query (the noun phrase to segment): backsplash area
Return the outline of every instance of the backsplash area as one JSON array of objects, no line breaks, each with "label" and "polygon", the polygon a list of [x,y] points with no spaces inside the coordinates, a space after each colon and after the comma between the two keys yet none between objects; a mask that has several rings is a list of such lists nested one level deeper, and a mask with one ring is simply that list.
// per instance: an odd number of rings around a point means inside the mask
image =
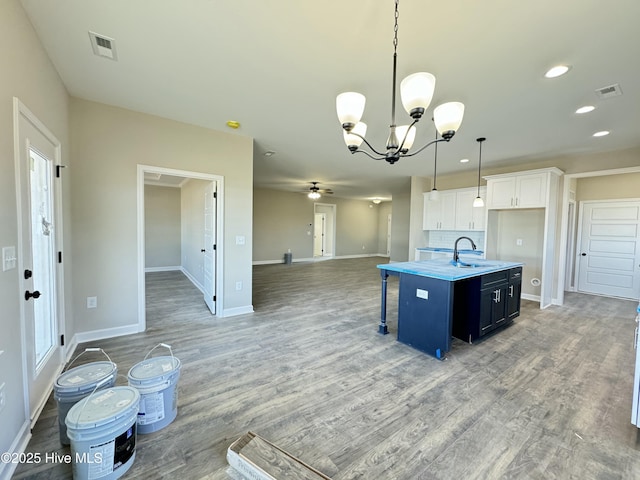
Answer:
[{"label": "backsplash area", "polygon": [[[458,231],[432,230],[428,231],[427,238],[428,238],[426,247],[443,248],[453,248],[456,239],[462,236],[466,236],[472,239],[476,245],[478,250],[484,250],[485,231]],[[466,249],[470,248],[468,242],[464,241],[460,243],[460,247]]]}]

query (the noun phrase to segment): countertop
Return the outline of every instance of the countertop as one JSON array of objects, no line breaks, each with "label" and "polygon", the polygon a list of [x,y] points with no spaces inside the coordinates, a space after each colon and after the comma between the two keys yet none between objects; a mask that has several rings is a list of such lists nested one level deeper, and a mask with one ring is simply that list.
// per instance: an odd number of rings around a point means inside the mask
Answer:
[{"label": "countertop", "polygon": [[451,264],[451,259],[447,258],[436,259],[423,261],[401,262],[377,265],[378,268],[382,270],[404,273],[450,281],[456,281],[525,265],[520,262],[512,262],[496,260],[485,260],[481,259],[473,260],[473,264],[479,266],[475,267],[456,267]]}]

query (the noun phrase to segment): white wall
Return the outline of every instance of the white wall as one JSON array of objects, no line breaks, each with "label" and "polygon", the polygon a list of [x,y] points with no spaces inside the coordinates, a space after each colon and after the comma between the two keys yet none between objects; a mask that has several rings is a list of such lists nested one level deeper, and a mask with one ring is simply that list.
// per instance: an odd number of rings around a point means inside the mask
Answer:
[{"label": "white wall", "polygon": [[[251,138],[211,130],[123,109],[74,98],[71,103],[72,155],[76,161],[71,173],[73,204],[72,208],[75,263],[73,271],[74,307],[78,332],[91,332],[138,325],[137,264],[137,164],[225,176],[224,205],[224,243],[223,247],[224,276],[224,309],[251,308],[252,170],[253,143]],[[97,296],[99,308],[86,310],[86,296]],[[245,245],[235,245],[235,235],[244,235],[247,240]],[[243,280],[244,289],[236,292],[234,285],[237,280]]]},{"label": "white wall", "polygon": [[[63,85],[40,43],[18,0],[1,0],[0,5],[0,68],[0,197],[0,247],[18,246],[17,216],[13,134],[13,96],[17,97],[40,119],[62,144],[62,164],[72,167],[69,152],[68,95]],[[5,383],[6,406],[0,413],[0,452],[7,452],[18,446],[28,433],[28,423],[23,392],[23,375],[21,341],[19,273],[18,268],[0,272],[0,352],[0,384]],[[64,215],[64,244],[61,248],[65,254],[65,299],[71,306],[71,263],[72,259],[70,238],[69,185],[67,178],[68,171],[64,171],[64,175],[60,183],[63,193]],[[65,316],[67,338],[74,334],[73,315],[67,309]],[[8,466],[0,461],[0,479],[8,475]]]},{"label": "white wall", "polygon": [[151,185],[145,185],[144,189],[145,207],[145,268],[175,267],[180,266],[181,242],[180,234],[181,222],[181,209],[180,188]]}]

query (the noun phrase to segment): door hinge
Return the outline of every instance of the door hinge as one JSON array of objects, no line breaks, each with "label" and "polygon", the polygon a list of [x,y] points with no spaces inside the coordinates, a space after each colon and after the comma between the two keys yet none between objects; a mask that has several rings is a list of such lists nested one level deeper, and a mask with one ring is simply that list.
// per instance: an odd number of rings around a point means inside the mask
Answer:
[{"label": "door hinge", "polygon": [[217,245],[215,244],[214,243],[213,248],[214,251],[217,250]]},{"label": "door hinge", "polygon": [[56,165],[56,178],[60,178],[61,174],[61,170],[62,168],[66,168],[66,166],[62,165]]},{"label": "door hinge", "polygon": [[217,192],[213,192],[213,198],[217,199]]},{"label": "door hinge", "polygon": [[60,336],[60,345],[63,346],[65,345],[64,336],[64,334],[63,334],[61,335]]},{"label": "door hinge", "polygon": [[62,262],[62,253],[60,250],[58,253],[58,263],[61,264]]},{"label": "door hinge", "polygon": [[216,299],[216,295],[213,296],[213,300],[215,303]]}]

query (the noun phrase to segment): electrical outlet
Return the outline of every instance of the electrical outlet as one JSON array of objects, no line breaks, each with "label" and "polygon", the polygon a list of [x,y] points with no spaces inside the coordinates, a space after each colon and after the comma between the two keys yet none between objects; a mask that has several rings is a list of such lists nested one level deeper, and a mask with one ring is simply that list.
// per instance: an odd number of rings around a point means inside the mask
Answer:
[{"label": "electrical outlet", "polygon": [[416,296],[417,298],[421,298],[427,300],[428,300],[429,296],[428,295],[428,291],[426,290],[420,289],[416,289]]},{"label": "electrical outlet", "polygon": [[5,386],[5,382],[0,385],[0,410],[1,412],[4,408],[6,404]]},{"label": "electrical outlet", "polygon": [[97,297],[93,296],[94,297],[87,297],[87,308],[90,309],[97,308]]},{"label": "electrical outlet", "polygon": [[522,246],[523,244],[523,240],[521,239],[516,239],[516,245],[518,246]]},{"label": "electrical outlet", "polygon": [[237,281],[236,284],[236,291],[238,291],[242,290],[242,281]]}]

